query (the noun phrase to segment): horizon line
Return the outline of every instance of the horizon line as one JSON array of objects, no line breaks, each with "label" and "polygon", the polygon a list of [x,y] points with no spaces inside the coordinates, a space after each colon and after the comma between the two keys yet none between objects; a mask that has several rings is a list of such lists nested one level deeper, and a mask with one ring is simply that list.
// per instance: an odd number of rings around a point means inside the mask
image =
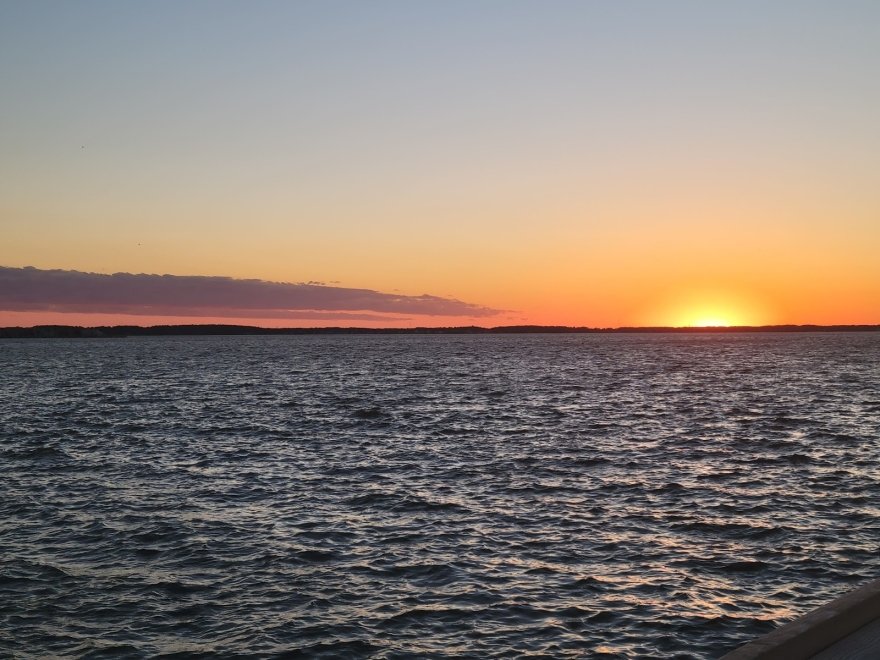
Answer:
[{"label": "horizon line", "polygon": [[431,326],[384,328],[355,326],[295,327],[280,328],[234,324],[179,324],[90,326],[43,324],[45,325],[0,327],[0,338],[70,338],[181,335],[252,335],[357,334],[554,334],[673,333],[714,333],[719,334],[753,332],[837,332],[880,331],[880,324],[794,324],[703,326],[631,326],[603,327],[524,324],[486,327],[473,325],[465,326]]}]

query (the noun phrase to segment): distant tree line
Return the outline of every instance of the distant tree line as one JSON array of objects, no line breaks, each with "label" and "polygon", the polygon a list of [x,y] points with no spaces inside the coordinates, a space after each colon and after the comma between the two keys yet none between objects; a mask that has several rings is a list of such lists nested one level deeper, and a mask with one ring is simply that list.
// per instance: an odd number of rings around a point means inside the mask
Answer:
[{"label": "distant tree line", "polygon": [[88,327],[60,325],[43,325],[31,327],[12,327],[0,328],[0,338],[108,338],[150,336],[243,335],[395,335],[406,334],[415,335],[514,334],[656,333],[706,333],[719,334],[753,332],[843,332],[880,331],[880,325],[784,325],[716,327],[634,327],[602,328],[526,325],[493,327],[489,328],[474,326],[452,327],[387,328],[329,327],[319,328],[263,328],[252,326],[212,324],[197,325],[164,325],[143,327],[133,325]]}]

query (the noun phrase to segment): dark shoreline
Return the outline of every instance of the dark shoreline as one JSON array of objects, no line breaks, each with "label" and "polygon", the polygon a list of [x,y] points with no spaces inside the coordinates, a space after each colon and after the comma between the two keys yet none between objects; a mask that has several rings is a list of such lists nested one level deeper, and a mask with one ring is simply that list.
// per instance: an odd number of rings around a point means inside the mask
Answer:
[{"label": "dark shoreline", "polygon": [[379,328],[341,327],[303,328],[264,328],[253,326],[210,324],[193,325],[121,326],[102,326],[92,327],[57,325],[46,325],[30,327],[10,327],[0,328],[0,338],[103,338],[145,336],[252,335],[366,335],[387,334],[391,335],[410,334],[414,335],[511,334],[622,334],[627,333],[650,334],[655,333],[730,334],[752,332],[774,332],[793,333],[816,332],[880,332],[880,325],[786,325],[707,327],[631,327],[603,328],[525,325],[489,327],[470,326],[456,327]]}]

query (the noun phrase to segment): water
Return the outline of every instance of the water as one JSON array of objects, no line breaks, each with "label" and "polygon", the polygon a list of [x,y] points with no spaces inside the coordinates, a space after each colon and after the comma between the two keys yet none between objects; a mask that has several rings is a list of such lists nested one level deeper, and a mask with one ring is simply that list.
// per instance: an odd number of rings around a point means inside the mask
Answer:
[{"label": "water", "polygon": [[159,654],[357,658],[542,657],[712,658],[880,574],[880,333],[850,334],[212,337],[2,341],[0,347],[0,653],[23,657],[145,657]]}]

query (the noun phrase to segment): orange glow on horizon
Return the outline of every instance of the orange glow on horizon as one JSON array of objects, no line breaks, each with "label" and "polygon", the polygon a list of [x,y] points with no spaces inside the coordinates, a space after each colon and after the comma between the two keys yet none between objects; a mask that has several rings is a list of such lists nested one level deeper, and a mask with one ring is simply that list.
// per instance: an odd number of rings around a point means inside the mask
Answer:
[{"label": "orange glow on horizon", "polygon": [[683,327],[717,327],[770,325],[779,322],[769,305],[753,294],[717,287],[685,290],[671,295],[662,296],[643,316],[643,325]]},{"label": "orange glow on horizon", "polygon": [[728,327],[733,325],[725,319],[716,317],[708,318],[702,317],[689,324],[691,327]]}]

